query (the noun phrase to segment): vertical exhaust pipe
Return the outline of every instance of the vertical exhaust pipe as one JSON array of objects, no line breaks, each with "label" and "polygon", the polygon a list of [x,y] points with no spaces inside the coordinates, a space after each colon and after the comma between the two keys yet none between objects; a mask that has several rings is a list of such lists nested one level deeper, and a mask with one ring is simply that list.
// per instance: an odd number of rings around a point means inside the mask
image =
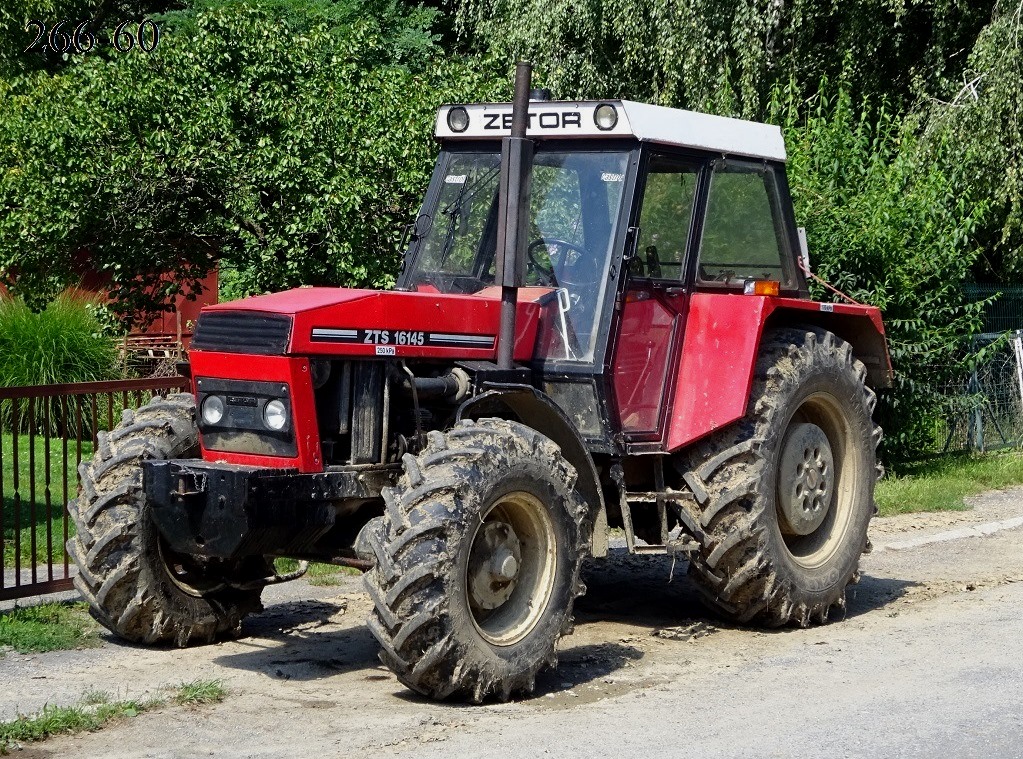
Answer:
[{"label": "vertical exhaust pipe", "polygon": [[528,217],[534,143],[527,138],[529,92],[531,87],[531,63],[519,61],[516,65],[511,131],[510,136],[502,139],[500,187],[497,239],[497,280],[502,288],[501,299],[500,326],[497,349],[497,361],[499,369],[511,369],[513,365],[513,353],[516,330],[515,318],[518,288],[524,284]]}]

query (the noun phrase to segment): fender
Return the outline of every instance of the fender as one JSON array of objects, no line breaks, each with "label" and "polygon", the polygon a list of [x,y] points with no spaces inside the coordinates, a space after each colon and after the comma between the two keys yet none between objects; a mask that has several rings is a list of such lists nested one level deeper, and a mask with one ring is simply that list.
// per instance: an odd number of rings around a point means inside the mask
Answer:
[{"label": "fender", "polygon": [[666,450],[673,452],[739,419],[746,413],[761,337],[765,328],[785,326],[814,325],[829,330],[852,345],[856,357],[866,365],[868,384],[875,388],[891,387],[892,371],[879,309],[870,306],[824,303],[792,298],[697,292],[692,295],[666,439]]},{"label": "fender", "polygon": [[595,463],[576,429],[563,410],[546,394],[528,385],[511,384],[496,386],[463,402],[456,414],[456,420],[477,419],[488,416],[499,416],[513,419],[545,435],[560,447],[567,461],[575,467],[578,476],[576,488],[589,507],[588,520],[592,527],[591,551],[594,557],[607,556],[608,548],[606,507]]}]

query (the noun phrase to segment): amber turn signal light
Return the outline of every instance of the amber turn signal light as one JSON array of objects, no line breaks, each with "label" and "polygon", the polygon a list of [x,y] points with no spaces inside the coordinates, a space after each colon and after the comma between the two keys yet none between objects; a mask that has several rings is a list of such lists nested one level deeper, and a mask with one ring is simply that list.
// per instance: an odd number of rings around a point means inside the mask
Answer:
[{"label": "amber turn signal light", "polygon": [[780,291],[780,282],[769,280],[747,280],[744,284],[744,294],[748,295],[771,296],[778,296]]}]

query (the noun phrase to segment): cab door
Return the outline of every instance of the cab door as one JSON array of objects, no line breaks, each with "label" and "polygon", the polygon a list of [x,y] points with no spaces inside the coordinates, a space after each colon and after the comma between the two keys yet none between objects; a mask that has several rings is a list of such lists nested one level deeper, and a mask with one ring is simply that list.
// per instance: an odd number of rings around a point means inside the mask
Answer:
[{"label": "cab door", "polygon": [[612,377],[619,427],[627,443],[660,445],[663,438],[672,393],[688,302],[686,282],[691,250],[694,246],[696,210],[705,165],[700,160],[662,153],[652,153],[648,156],[638,222],[639,235],[626,283]]}]

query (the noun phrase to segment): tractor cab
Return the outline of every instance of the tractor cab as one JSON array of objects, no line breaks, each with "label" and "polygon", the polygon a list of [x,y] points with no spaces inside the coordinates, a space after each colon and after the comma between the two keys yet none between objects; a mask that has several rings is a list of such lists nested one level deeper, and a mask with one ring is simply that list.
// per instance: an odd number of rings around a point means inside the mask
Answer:
[{"label": "tractor cab", "polygon": [[[739,297],[749,293],[806,298],[804,273],[797,266],[799,243],[785,176],[783,139],[778,127],[626,101],[531,102],[526,133],[535,146],[526,223],[525,286],[546,289],[538,337],[531,351],[531,366],[539,375],[542,389],[576,421],[592,452],[612,453],[624,445],[637,450],[664,451],[711,431],[710,421],[671,434],[678,371],[693,294]],[[444,105],[437,114],[436,135],[442,147],[428,192],[417,220],[398,288],[418,292],[469,294],[485,292],[496,285],[501,140],[511,127],[511,104]],[[733,375],[751,361],[738,340]],[[733,355],[728,345],[720,345],[718,367],[727,371]],[[705,305],[718,308],[725,302],[713,297]]]}]

